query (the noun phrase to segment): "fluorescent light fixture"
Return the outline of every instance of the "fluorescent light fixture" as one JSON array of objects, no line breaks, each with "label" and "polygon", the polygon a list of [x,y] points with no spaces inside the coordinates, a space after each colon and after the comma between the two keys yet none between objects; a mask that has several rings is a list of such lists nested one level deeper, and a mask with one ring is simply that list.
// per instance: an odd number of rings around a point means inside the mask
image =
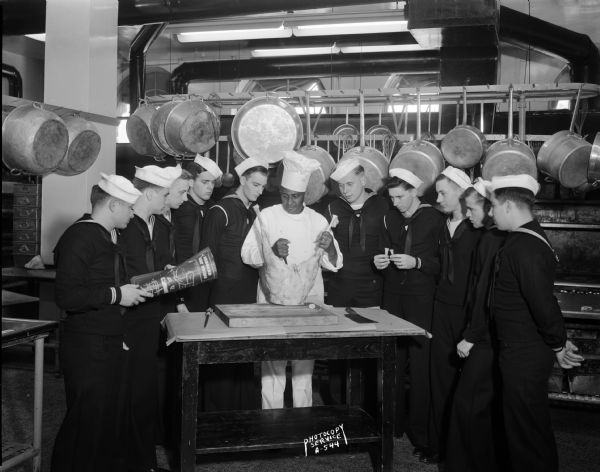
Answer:
[{"label": "fluorescent light fixture", "polygon": [[391,20],[389,21],[378,21],[337,23],[301,24],[294,26],[293,31],[294,35],[299,37],[308,36],[335,35],[342,34],[347,35],[373,33],[398,32],[404,32],[408,31],[408,20]]},{"label": "fluorescent light fixture", "polygon": [[281,24],[277,27],[263,28],[253,28],[237,29],[188,32],[178,33],[177,36],[178,41],[183,43],[194,42],[228,41],[237,40],[267,39],[270,38],[288,38],[292,36],[292,29]]},{"label": "fluorescent light fixture", "polygon": [[40,34],[30,34],[24,35],[32,39],[39,41],[45,42],[46,35],[44,33]]},{"label": "fluorescent light fixture", "polygon": [[383,52],[393,52],[414,51],[418,51],[423,50],[419,44],[405,44],[403,45],[377,45],[357,46],[353,46],[341,47],[341,52],[348,54],[360,53]]},{"label": "fluorescent light fixture", "polygon": [[340,52],[340,48],[334,44],[330,46],[320,47],[277,48],[271,49],[256,49],[251,51],[251,56],[259,58],[264,57],[291,56],[320,55],[318,54],[336,54]]}]

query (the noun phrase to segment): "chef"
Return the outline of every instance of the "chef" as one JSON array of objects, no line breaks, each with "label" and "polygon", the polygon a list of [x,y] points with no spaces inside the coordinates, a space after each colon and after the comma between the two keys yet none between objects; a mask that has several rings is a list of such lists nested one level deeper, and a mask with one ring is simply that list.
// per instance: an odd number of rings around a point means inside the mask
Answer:
[{"label": "chef", "polygon": [[[284,168],[280,191],[282,203],[263,210],[260,216],[255,222],[242,247],[242,260],[255,268],[268,264],[270,254],[264,255],[261,238],[268,238],[269,248],[276,257],[283,259],[288,266],[298,265],[314,257],[319,257],[319,263],[322,268],[333,271],[339,270],[343,264],[343,257],[335,240],[327,228],[328,224],[324,217],[304,205],[304,196],[311,173],[319,167],[318,162],[293,151],[285,151],[283,162]],[[262,409],[283,408],[286,377],[285,372],[287,361],[262,361]],[[293,403],[294,407],[312,407],[312,386],[313,360],[292,360],[292,373]],[[324,289],[321,271],[317,270],[314,279],[303,281],[302,285],[306,284],[307,302],[322,303],[324,299]],[[257,298],[259,303],[271,302],[268,291],[275,291],[277,287],[269,287],[261,275]],[[266,265],[265,270],[271,269]]]},{"label": "chef", "polygon": [[[173,210],[173,224],[175,228],[175,243],[177,264],[181,263],[201,251],[200,242],[204,220],[209,208],[215,203],[211,198],[215,186],[219,183],[223,173],[215,162],[207,157],[197,154],[196,158],[185,167],[192,179],[187,196],[179,208]],[[178,293],[179,303],[185,305],[185,309],[194,312],[203,311],[208,308],[209,284],[202,284]]]},{"label": "chef", "polygon": [[432,324],[431,359],[431,399],[433,427],[430,432],[429,444],[432,450],[430,456],[421,458],[423,462],[441,460],[444,456],[444,448],[447,441],[451,400],[456,384],[461,363],[456,353],[456,345],[462,338],[462,333],[466,326],[466,299],[474,253],[482,231],[475,228],[466,217],[460,199],[464,191],[472,186],[469,176],[462,170],[449,166],[436,179],[437,202],[441,210],[447,217],[440,236],[441,276],[436,289]]},{"label": "chef", "polygon": [[499,229],[510,232],[496,257],[490,299],[490,308],[499,344],[499,364],[502,381],[502,394],[503,410],[510,462],[514,472],[531,471],[558,472],[558,459],[548,405],[548,379],[555,361],[566,370],[579,365],[585,359],[576,353],[577,349],[567,338],[562,313],[553,292],[557,258],[541,226],[533,217],[532,209],[539,184],[532,176],[523,174],[492,177],[492,216]]},{"label": "chef", "polygon": [[[415,324],[430,332],[436,279],[440,270],[439,255],[439,236],[443,223],[443,215],[430,205],[421,203],[416,193],[424,182],[409,170],[400,168],[390,169],[386,186],[393,208],[386,213],[381,226],[380,241],[380,253],[374,257],[374,264],[384,275],[382,308]],[[397,395],[396,408],[396,435],[402,435],[401,426],[405,426],[408,436],[414,447],[413,454],[418,457],[428,454],[428,427],[430,408],[429,360],[430,356],[430,341],[423,337],[413,337],[408,342],[408,349],[404,343],[399,344],[399,357],[396,374]],[[404,421],[405,414],[405,398],[404,383],[407,354],[410,386],[408,422]]]},{"label": "chef", "polygon": [[[329,274],[327,290],[327,303],[337,307],[380,307],[383,289],[383,277],[373,264],[373,257],[378,253],[380,228],[383,217],[389,208],[389,200],[367,188],[364,169],[359,160],[353,157],[339,162],[330,178],[337,182],[340,195],[327,206],[326,217],[331,221],[334,215],[338,218],[339,224],[333,228],[333,234],[339,245],[344,258],[344,266],[336,273]],[[353,362],[353,370],[360,366],[362,370],[355,373],[365,378],[360,383],[360,397],[368,396],[362,404],[372,410],[375,405],[375,398],[368,395],[374,391],[375,379],[371,377],[376,373],[376,366],[371,366],[372,362],[367,361]],[[329,361],[329,381],[332,395],[339,404],[346,389],[343,382],[346,360]]]},{"label": "chef", "polygon": [[133,215],[132,206],[141,194],[125,177],[101,173],[101,180],[91,190],[92,212],[71,225],[60,238],[55,250],[56,276],[56,303],[67,315],[61,322],[60,358],[65,384],[67,411],[56,438],[52,459],[52,472],[76,471],[87,472],[99,470],[127,471],[127,450],[125,446],[128,427],[127,417],[128,401],[126,397],[128,357],[130,353],[124,349],[125,334],[124,319],[121,312],[124,308],[144,302],[151,294],[127,282],[124,263],[117,244],[117,229],[125,228]]},{"label": "chef", "polygon": [[[128,442],[129,456],[129,466],[132,471],[147,471],[156,468],[156,429],[158,414],[158,362],[157,355],[161,320],[165,314],[161,306],[160,299],[154,299],[149,303],[128,309],[124,316],[127,336],[127,345],[130,349],[130,400],[131,404],[130,427],[130,434]],[[130,223],[121,233],[122,244],[125,250],[127,271],[129,277],[153,272],[163,267],[156,267],[157,250],[152,238],[156,216],[164,210],[166,198],[171,186],[178,176],[178,172],[152,165],[136,168],[133,184],[142,194],[133,206],[134,216]]]},{"label": "chef", "polygon": [[[268,163],[252,157],[244,160],[234,168],[239,180],[239,185],[208,210],[203,224],[200,248],[209,247],[214,255],[218,277],[211,285],[209,302],[211,306],[221,304],[255,303],[258,280],[258,273],[256,269],[244,264],[241,257],[241,248],[256,216],[252,208],[266,185]],[[205,378],[203,408],[208,411],[223,410],[254,409],[258,407],[258,393],[254,384],[254,364],[236,365],[235,364],[202,366],[202,370]]]}]

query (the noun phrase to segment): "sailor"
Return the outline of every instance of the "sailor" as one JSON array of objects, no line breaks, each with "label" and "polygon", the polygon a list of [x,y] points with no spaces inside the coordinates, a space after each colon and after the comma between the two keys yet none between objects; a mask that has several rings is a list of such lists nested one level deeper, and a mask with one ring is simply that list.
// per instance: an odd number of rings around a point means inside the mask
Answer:
[{"label": "sailor", "polygon": [[473,184],[465,172],[449,165],[438,177],[435,183],[438,203],[442,212],[448,216],[440,236],[441,274],[435,295],[432,327],[431,356],[431,389],[432,425],[429,443],[431,453],[420,458],[424,462],[435,462],[444,458],[444,449],[447,439],[451,401],[458,377],[461,360],[456,354],[456,345],[461,339],[467,320],[465,307],[468,286],[474,253],[482,231],[475,228],[466,217],[460,200],[461,194]]},{"label": "sailor", "polygon": [[92,212],[71,225],[62,235],[55,249],[56,277],[56,302],[67,314],[61,322],[60,358],[65,384],[67,411],[56,438],[52,460],[52,472],[87,472],[105,470],[123,472],[127,471],[127,418],[128,400],[126,396],[128,381],[127,369],[129,352],[125,348],[125,331],[123,309],[143,302],[151,294],[127,282],[124,262],[117,243],[117,229],[125,228],[133,215],[132,206],[141,194],[125,177],[101,173],[101,180],[91,190]]},{"label": "sailor", "polygon": [[532,209],[539,184],[532,176],[522,174],[492,177],[492,215],[498,229],[509,232],[504,244],[497,254],[494,266],[490,294],[490,308],[499,345],[499,366],[501,375],[503,412],[510,463],[515,472],[533,471],[558,472],[558,458],[548,404],[548,379],[555,361],[566,370],[579,365],[585,359],[576,353],[578,349],[567,339],[562,313],[553,292],[557,258],[541,226],[533,217]]},{"label": "sailor", "polygon": [[[156,453],[158,406],[158,360],[157,356],[161,319],[166,315],[158,297],[149,303],[128,309],[125,315],[125,320],[130,363],[130,402],[131,406],[130,425],[130,434],[128,443],[129,455],[129,466],[132,471],[145,471],[156,469]],[[121,234],[122,243],[125,251],[128,276],[132,277],[163,269],[163,267],[156,267],[157,251],[153,236],[156,215],[163,212],[167,195],[171,186],[178,176],[178,172],[152,165],[136,168],[133,184],[142,194],[133,206],[134,217]]]},{"label": "sailor", "polygon": [[[302,280],[297,289],[302,290],[301,285],[307,294],[304,302],[324,303],[324,291],[323,280],[319,266],[327,270],[336,271],[342,267],[343,257],[331,233],[327,229],[327,220],[321,215],[304,205],[304,196],[311,173],[319,167],[318,162],[293,151],[285,151],[283,161],[284,168],[280,191],[282,203],[263,210],[246,238],[242,247],[242,258],[245,263],[255,267],[264,267],[264,272],[271,269],[269,259],[274,256],[283,260],[290,270],[296,265],[308,264],[311,259],[316,258],[316,272],[309,275],[299,272],[308,280]],[[262,409],[283,408],[287,361],[262,361]],[[293,402],[294,407],[312,407],[312,377],[314,360],[291,360],[292,372]],[[261,277],[257,299],[258,303],[274,303],[271,292],[277,292],[277,287],[269,286],[261,270]],[[263,239],[268,241],[267,250],[273,254],[263,254]]]},{"label": "sailor", "polygon": [[[334,215],[338,218],[339,224],[333,228],[333,234],[339,245],[344,258],[344,265],[338,272],[329,274],[327,282],[327,303],[337,307],[380,307],[383,293],[383,277],[373,264],[373,257],[378,253],[380,228],[383,217],[390,207],[388,199],[367,188],[364,169],[359,160],[353,157],[339,162],[330,178],[338,183],[339,195],[327,207],[325,215],[330,222]],[[374,386],[376,382],[376,368],[370,360],[352,361],[352,372],[351,379],[360,379],[357,386],[353,386],[351,390],[358,390],[358,402],[372,411],[375,406]],[[345,390],[343,379],[347,362],[341,360],[329,361],[329,379],[331,394],[338,404],[342,402]]]},{"label": "sailor", "polygon": [[[214,255],[218,276],[217,280],[211,283],[209,305],[255,303],[258,283],[258,271],[242,262],[241,249],[243,242],[251,227],[256,215],[252,207],[266,185],[268,163],[252,157],[244,160],[234,168],[239,180],[239,185],[209,209],[204,220],[200,248],[209,247]],[[206,411],[248,409],[258,408],[258,394],[254,379],[254,365],[250,363],[202,366],[204,377],[204,397],[202,406]]]},{"label": "sailor", "polygon": [[[198,153],[196,158],[185,166],[185,170],[190,174],[193,180],[186,198],[178,209],[173,210],[173,224],[175,228],[175,244],[177,264],[181,263],[199,252],[202,248],[200,244],[204,219],[209,209],[215,203],[211,198],[215,186],[220,184],[220,180],[223,174],[218,165],[212,160]],[[209,284],[202,284],[184,291],[178,292],[179,303],[185,305],[186,309],[193,312],[205,311],[208,307]]]},{"label": "sailor", "polygon": [[[434,295],[436,280],[440,270],[439,254],[439,235],[443,225],[443,215],[430,205],[421,203],[416,193],[424,182],[408,169],[393,168],[385,184],[394,209],[389,210],[384,217],[380,235],[380,253],[374,257],[374,264],[384,275],[382,308],[415,324],[431,332]],[[396,435],[404,433],[400,428],[406,424],[406,432],[414,447],[413,455],[419,456],[429,451],[428,428],[430,408],[429,360],[430,356],[430,340],[424,337],[414,337],[409,340],[400,342],[396,376],[397,393],[396,408]],[[406,395],[404,385],[407,354],[410,386],[408,421],[404,421]]]},{"label": "sailor", "polygon": [[503,456],[500,446],[503,441],[503,437],[498,405],[499,395],[494,394],[498,387],[499,378],[496,374],[494,350],[491,339],[489,312],[487,302],[491,278],[491,272],[497,251],[503,243],[507,233],[498,229],[489,214],[491,206],[489,188],[490,183],[479,178],[471,187],[466,189],[460,199],[466,209],[466,215],[474,228],[483,228],[484,232],[480,239],[476,250],[469,288],[467,307],[468,324],[462,335],[462,339],[456,347],[458,357],[465,358],[453,399],[451,413],[445,464],[445,470],[449,472],[493,472],[497,469],[497,462],[502,462]]}]

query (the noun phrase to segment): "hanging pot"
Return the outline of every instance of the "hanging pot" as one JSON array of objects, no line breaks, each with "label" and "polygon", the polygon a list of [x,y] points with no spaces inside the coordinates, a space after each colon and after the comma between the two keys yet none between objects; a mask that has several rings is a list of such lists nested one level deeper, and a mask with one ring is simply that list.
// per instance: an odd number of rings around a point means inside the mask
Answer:
[{"label": "hanging pot", "polygon": [[419,196],[423,195],[427,189],[431,187],[444,168],[444,162],[441,151],[432,143],[421,139],[421,123],[420,119],[421,115],[420,88],[417,88],[417,117],[416,121],[417,127],[415,139],[407,143],[401,148],[392,161],[389,168],[403,168],[409,170],[422,180],[424,184],[419,187],[418,192]]},{"label": "hanging pot", "polygon": [[151,121],[157,110],[157,106],[149,103],[141,103],[127,121],[126,128],[126,132],[130,143],[134,149],[139,154],[155,158],[159,158],[164,157],[164,152],[157,146],[152,137],[151,130]]},{"label": "hanging pot", "polygon": [[346,108],[346,122],[343,124],[336,127],[332,134],[335,138],[335,142],[337,149],[337,159],[339,162],[340,156],[342,155],[353,147],[357,141],[356,136],[359,136],[359,130],[353,125],[348,122],[348,108]]},{"label": "hanging pot", "polygon": [[170,113],[182,100],[173,100],[175,101],[168,102],[161,105],[152,116],[150,124],[150,129],[152,137],[156,146],[160,149],[167,155],[174,156],[178,158],[191,157],[191,153],[187,153],[185,156],[181,155],[171,148],[166,139],[165,132],[165,123]]},{"label": "hanging pot", "polygon": [[69,144],[65,156],[55,171],[56,174],[68,176],[77,175],[84,172],[91,167],[98,157],[101,147],[101,138],[95,126],[87,120],[78,116],[68,116],[62,119],[67,127],[69,138]]},{"label": "hanging pot", "polygon": [[600,132],[597,132],[591,149],[588,167],[588,172],[587,174],[589,183],[596,185],[600,184]]},{"label": "hanging pot", "polygon": [[16,107],[3,119],[2,130],[2,160],[9,169],[37,175],[41,175],[49,173],[56,169],[64,157],[68,147],[69,139],[68,131],[62,119],[54,113],[43,109],[38,103]]},{"label": "hanging pot", "polygon": [[513,106],[513,88],[510,84],[509,91],[509,97],[508,126],[507,139],[495,142],[487,150],[482,166],[482,177],[486,180],[490,180],[495,176],[499,176],[519,174],[528,174],[537,180],[537,168],[534,154],[530,147],[525,143],[516,138],[513,138],[513,118],[512,114]]},{"label": "hanging pot", "polygon": [[463,122],[448,132],[441,142],[441,148],[442,154],[446,161],[451,165],[458,168],[465,169],[471,168],[479,162],[487,147],[487,142],[485,136],[480,130],[473,126],[467,125],[467,94],[466,87],[463,87]]},{"label": "hanging pot", "polygon": [[593,146],[573,131],[577,112],[579,105],[582,86],[580,86],[574,108],[569,130],[560,131],[552,135],[541,147],[538,153],[537,159],[537,163],[540,170],[554,179],[560,182],[560,184],[567,188],[576,188],[588,182],[588,170],[590,155]]},{"label": "hanging pot", "polygon": [[364,100],[364,92],[360,89],[359,95],[360,129],[359,134],[360,142],[360,146],[352,148],[345,153],[340,160],[341,161],[355,157],[360,161],[365,173],[366,187],[376,192],[383,186],[383,181],[388,175],[388,169],[389,165],[388,160],[383,153],[373,147],[365,146]]},{"label": "hanging pot", "polygon": [[302,122],[295,108],[280,98],[266,95],[268,96],[255,98],[246,103],[238,110],[233,119],[231,129],[231,136],[234,147],[238,154],[244,159],[252,157],[267,161],[272,164],[279,162],[283,157],[282,151],[295,150],[299,147],[303,137],[303,131]]},{"label": "hanging pot", "polygon": [[164,125],[164,133],[167,144],[179,155],[192,158],[198,153],[204,153],[215,145],[220,133],[220,123],[217,115],[209,105],[201,100],[186,100],[176,104],[167,115]]}]

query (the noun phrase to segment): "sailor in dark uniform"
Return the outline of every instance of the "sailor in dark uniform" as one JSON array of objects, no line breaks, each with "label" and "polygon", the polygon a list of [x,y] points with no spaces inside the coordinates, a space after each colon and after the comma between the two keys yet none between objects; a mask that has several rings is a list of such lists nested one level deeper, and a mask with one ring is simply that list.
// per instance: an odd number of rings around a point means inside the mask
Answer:
[{"label": "sailor in dark uniform", "polygon": [[543,230],[532,214],[532,208],[539,185],[531,176],[522,174],[492,178],[492,215],[499,229],[509,232],[504,244],[497,254],[490,296],[490,307],[499,344],[499,364],[502,381],[502,402],[508,449],[512,469],[516,472],[535,471],[558,472],[558,459],[548,406],[548,379],[555,360],[563,369],[579,366],[583,358],[576,353],[577,349],[567,338],[562,313],[553,292],[553,286],[557,262],[554,252]]},{"label": "sailor in dark uniform", "polygon": [[466,208],[466,214],[474,228],[485,228],[476,250],[467,303],[468,324],[463,333],[463,338],[457,345],[457,355],[465,359],[453,398],[444,469],[448,472],[494,472],[502,458],[502,451],[498,449],[503,440],[501,421],[497,406],[499,395],[494,395],[498,388],[498,377],[495,373],[495,357],[491,339],[489,312],[487,305],[492,269],[497,251],[503,243],[507,233],[498,229],[489,215],[491,205],[489,198],[488,182],[478,179],[471,188],[466,189],[461,198]]},{"label": "sailor in dark uniform", "polygon": [[[205,218],[202,232],[201,247],[209,247],[214,255],[218,276],[217,280],[211,283],[209,302],[211,306],[218,304],[257,303],[258,271],[250,266],[243,263],[241,256],[241,248],[256,216],[252,206],[263,190],[267,179],[267,164],[255,158],[248,158],[234,168],[241,183],[236,189],[210,208]],[[246,364],[240,365],[228,364],[220,365],[202,366],[206,380],[204,384],[204,409],[209,411],[259,408],[261,403],[257,384],[254,379],[254,364]]]},{"label": "sailor in dark uniform", "polygon": [[122,309],[142,302],[151,294],[127,282],[124,263],[118,247],[116,230],[125,228],[133,215],[132,206],[141,194],[125,177],[101,173],[102,179],[91,191],[92,214],[83,217],[64,232],[55,248],[56,278],[56,302],[67,314],[61,322],[60,358],[65,382],[67,411],[56,438],[52,460],[52,472],[81,472],[108,471],[125,472],[127,468],[127,421],[128,351],[124,350],[125,332]]},{"label": "sailor in dark uniform", "polygon": [[[129,466],[132,471],[145,471],[156,469],[156,456],[158,405],[158,360],[157,356],[161,321],[165,313],[159,297],[145,304],[126,311],[125,320],[130,363],[131,396],[130,433],[128,444],[129,452]],[[136,169],[133,184],[142,194],[134,206],[134,217],[120,235],[125,252],[128,276],[132,277],[164,269],[156,266],[157,251],[153,236],[156,215],[164,211],[166,197],[172,184],[179,175],[170,169],[151,165]]]},{"label": "sailor in dark uniform", "polygon": [[[179,264],[201,251],[201,237],[204,220],[209,208],[213,206],[214,202],[211,198],[215,186],[219,184],[223,173],[213,160],[198,154],[193,162],[184,167],[191,175],[192,181],[187,198],[180,207],[173,211],[173,224],[175,228],[175,243],[177,263]],[[204,311],[208,308],[209,284],[202,284],[177,293],[177,295],[188,311],[197,312]]]},{"label": "sailor in dark uniform", "polygon": [[448,215],[440,235],[441,274],[435,295],[432,329],[431,354],[431,392],[432,422],[429,444],[431,448],[430,454],[420,458],[424,462],[435,462],[444,456],[444,449],[447,439],[451,401],[458,377],[461,360],[456,354],[456,344],[461,340],[463,331],[466,325],[466,296],[474,252],[481,234],[480,229],[475,229],[465,216],[460,200],[462,193],[471,186],[471,180],[464,171],[450,166],[445,169],[436,180],[437,201],[443,213]]},{"label": "sailor in dark uniform", "polygon": [[[417,176],[408,170],[396,168],[390,170],[390,177],[386,185],[394,209],[387,211],[381,227],[380,253],[374,257],[375,266],[384,273],[382,308],[426,330],[431,330],[435,284],[440,269],[439,256],[439,236],[444,219],[441,213],[429,205],[421,203],[418,197],[418,189],[423,183]],[[421,455],[429,450],[428,437],[428,427],[430,407],[430,377],[429,373],[430,341],[424,337],[414,337],[401,343],[396,378],[397,391],[396,422],[396,434],[401,436],[403,426],[415,448],[414,455]],[[408,420],[405,425],[405,404],[404,373],[406,366],[406,342],[408,342],[409,374],[410,382]]]},{"label": "sailor in dark uniform", "polygon": [[[340,196],[328,204],[324,215],[330,222],[334,215],[338,218],[339,223],[332,227],[333,232],[344,258],[344,265],[337,273],[328,273],[327,296],[327,303],[337,307],[381,307],[383,287],[383,277],[373,264],[373,259],[379,250],[379,234],[383,217],[390,207],[388,199],[366,188],[364,169],[357,158],[352,158],[339,162],[330,178],[338,183]],[[376,406],[375,390],[376,380],[376,365],[369,360],[353,361],[350,379],[359,398],[353,402],[361,405],[372,412]],[[344,360],[329,361],[329,389],[334,400],[338,403],[342,402],[346,389],[341,378],[346,377],[346,366],[348,362]]]}]

